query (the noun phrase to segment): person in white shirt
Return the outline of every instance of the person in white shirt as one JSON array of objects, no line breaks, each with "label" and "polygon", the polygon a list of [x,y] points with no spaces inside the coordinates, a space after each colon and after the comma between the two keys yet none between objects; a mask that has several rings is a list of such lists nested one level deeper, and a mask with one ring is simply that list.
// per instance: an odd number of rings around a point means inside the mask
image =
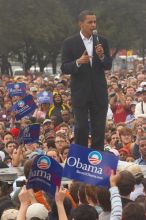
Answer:
[{"label": "person in white shirt", "polygon": [[135,118],[139,117],[137,116],[141,114],[146,114],[146,87],[144,87],[142,91],[142,99],[143,101],[138,103],[137,105],[136,103],[135,112]]}]

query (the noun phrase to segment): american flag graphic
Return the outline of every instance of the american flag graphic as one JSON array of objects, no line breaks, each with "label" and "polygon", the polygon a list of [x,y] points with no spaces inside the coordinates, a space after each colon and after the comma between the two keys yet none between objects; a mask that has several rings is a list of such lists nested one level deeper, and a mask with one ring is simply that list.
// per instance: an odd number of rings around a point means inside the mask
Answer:
[{"label": "american flag graphic", "polygon": [[45,159],[41,159],[43,160],[40,160],[38,164],[38,168],[43,169],[48,169],[49,167],[48,161]]},{"label": "american flag graphic", "polygon": [[89,162],[94,165],[98,164],[99,160],[97,156],[98,155],[91,155],[93,156],[89,157]]}]

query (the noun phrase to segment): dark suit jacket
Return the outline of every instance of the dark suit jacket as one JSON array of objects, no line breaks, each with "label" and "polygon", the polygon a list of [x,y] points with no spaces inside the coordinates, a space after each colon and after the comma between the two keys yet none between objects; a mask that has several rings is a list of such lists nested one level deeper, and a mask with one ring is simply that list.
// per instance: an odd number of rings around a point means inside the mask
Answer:
[{"label": "dark suit jacket", "polygon": [[95,43],[93,39],[93,54],[92,65],[91,67],[90,63],[81,65],[82,66],[78,67],[77,68],[76,61],[82,55],[86,48],[85,47],[82,39],[79,33],[65,40],[63,45],[62,56],[62,64],[61,69],[64,74],[71,74],[71,84],[72,102],[73,106],[79,107],[82,106],[86,105],[86,104],[90,99],[91,95],[91,93],[94,98],[97,104],[99,104],[102,108],[107,107],[108,100],[107,95],[107,88],[104,70],[109,70],[111,67],[112,63],[111,58],[109,54],[109,50],[107,42],[104,38],[99,36],[99,41],[102,45],[104,50],[105,57],[103,61],[101,61],[98,57],[95,52]]}]

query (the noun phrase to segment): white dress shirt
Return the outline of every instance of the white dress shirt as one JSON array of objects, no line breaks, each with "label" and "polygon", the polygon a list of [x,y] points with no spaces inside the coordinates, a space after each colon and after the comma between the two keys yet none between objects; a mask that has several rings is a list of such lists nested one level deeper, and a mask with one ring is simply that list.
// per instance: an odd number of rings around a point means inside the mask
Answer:
[{"label": "white dress shirt", "polygon": [[[142,103],[140,102],[136,104],[136,107],[135,107],[135,118],[138,118],[138,116],[142,115],[143,114],[143,115],[146,115],[146,103],[145,102],[143,102],[143,111],[142,111]],[[144,111],[144,112],[143,112]]]},{"label": "white dress shirt", "polygon": [[85,46],[87,52],[90,58],[90,63],[92,67],[93,50],[93,38],[92,34],[91,37],[89,39],[84,36],[80,30],[80,35],[82,39]]}]

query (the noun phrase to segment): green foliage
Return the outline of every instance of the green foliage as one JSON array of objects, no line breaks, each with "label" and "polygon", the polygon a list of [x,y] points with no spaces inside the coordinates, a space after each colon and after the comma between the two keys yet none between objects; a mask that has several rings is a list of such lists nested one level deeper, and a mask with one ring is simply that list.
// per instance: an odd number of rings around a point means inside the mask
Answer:
[{"label": "green foliage", "polygon": [[146,6],[145,0],[101,0],[27,0],[0,0],[0,55],[17,55],[20,61],[23,63],[25,70],[27,70],[38,61],[41,71],[48,63],[52,63],[55,69],[56,58],[60,52],[63,40],[71,34],[77,31],[77,18],[80,11],[87,9],[94,10],[97,15],[97,28],[99,33],[102,34],[108,38],[110,42],[110,46],[118,49],[125,48],[141,49],[146,48]]},{"label": "green foliage", "polygon": [[106,1],[101,1],[96,11],[97,11],[97,19],[99,28],[99,32],[103,33],[105,35],[110,39],[111,45],[112,47],[121,48],[135,48],[136,44],[137,44],[139,39],[146,33],[146,24],[145,26],[146,18],[146,4],[144,0],[136,1],[138,0],[104,0]]}]

